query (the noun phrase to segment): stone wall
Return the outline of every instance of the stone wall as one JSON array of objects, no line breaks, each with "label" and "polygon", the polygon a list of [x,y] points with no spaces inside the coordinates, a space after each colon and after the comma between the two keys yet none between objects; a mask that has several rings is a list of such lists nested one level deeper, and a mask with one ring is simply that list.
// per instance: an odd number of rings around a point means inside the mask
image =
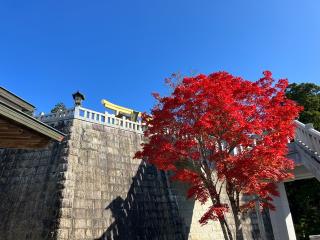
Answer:
[{"label": "stone wall", "polygon": [[69,142],[70,146],[68,161],[68,175],[66,179],[61,211],[61,216],[57,239],[178,239],[184,239],[181,222],[174,202],[170,199],[164,174],[138,160],[133,159],[134,153],[138,150],[143,139],[142,135],[132,132],[77,120],[74,120]]},{"label": "stone wall", "polygon": [[[67,139],[62,143],[51,143],[46,149],[42,149],[38,151],[30,150],[19,150],[1,149],[0,152],[0,240],[39,239],[50,239],[54,237],[59,213],[63,177],[67,167],[68,144]],[[67,132],[70,126],[70,122],[66,124],[62,123],[57,126],[60,130]]]},{"label": "stone wall", "polygon": [[[147,240],[182,240],[186,239],[195,240],[223,239],[219,224],[214,221],[203,227],[197,222],[208,207],[191,200],[186,200],[184,196],[185,186],[170,183],[165,173],[158,171],[153,167],[133,158],[135,152],[139,149],[143,139],[142,134],[94,123],[73,119],[74,120],[59,123],[54,125],[68,134],[63,143],[52,143],[48,148],[38,151],[12,150],[2,150],[0,154],[0,239],[8,240],[33,239],[57,239],[62,240],[71,239],[128,240],[132,239]],[[244,219],[244,231],[247,239],[260,239],[259,231],[255,213]]]},{"label": "stone wall", "polygon": [[2,172],[0,190],[0,239],[16,240],[23,239],[139,239],[185,239],[183,222],[179,216],[177,204],[170,196],[166,174],[158,171],[153,167],[133,158],[135,152],[139,149],[143,136],[137,133],[74,119],[66,123],[62,129],[69,134],[62,144],[53,143],[48,148],[38,151],[2,150],[0,154],[0,168]]},{"label": "stone wall", "polygon": [[[210,201],[203,205],[199,202],[192,199],[185,199],[187,188],[185,184],[175,182],[171,184],[172,193],[176,199],[179,210],[180,215],[182,218],[186,229],[185,231],[188,236],[188,240],[223,240],[225,239],[219,223],[218,221],[209,221],[207,225],[202,225],[198,222],[203,215],[209,208],[211,206]],[[252,210],[247,213],[243,214],[242,223],[244,239],[247,240],[258,240],[263,239],[259,229],[258,216],[255,210]],[[264,226],[264,240],[274,240],[272,228],[268,211],[261,212],[261,222]],[[233,217],[230,212],[230,214],[226,214],[226,218],[229,225],[234,235],[235,229]],[[228,202],[226,193],[222,190],[222,202]],[[245,198],[242,199],[245,201]]]}]

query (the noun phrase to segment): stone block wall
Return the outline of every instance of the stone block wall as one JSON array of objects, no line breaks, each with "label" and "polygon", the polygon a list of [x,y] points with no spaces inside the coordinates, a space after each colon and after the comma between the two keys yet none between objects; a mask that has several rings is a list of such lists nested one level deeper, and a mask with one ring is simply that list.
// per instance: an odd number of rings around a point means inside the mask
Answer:
[{"label": "stone block wall", "polygon": [[[134,154],[139,148],[144,139],[142,134],[76,119],[54,124],[57,128],[68,134],[63,143],[52,143],[48,148],[37,151],[15,150],[4,149],[0,151],[0,239],[7,240],[39,239],[77,240],[85,239],[110,240],[184,240],[188,239],[195,240],[224,239],[218,223],[212,222],[203,227],[197,222],[208,207],[191,200],[185,200],[184,193],[186,189],[183,185],[170,183],[165,173],[157,170],[152,166],[133,158]],[[254,214],[244,220],[244,231],[247,239],[261,239]]]},{"label": "stone block wall", "polygon": [[[47,148],[36,151],[32,150],[24,150],[0,149],[0,240],[39,239],[52,239],[55,235],[55,231],[58,221],[61,196],[63,185],[63,177],[67,167],[68,144],[67,139],[62,143],[51,143]],[[59,123],[58,128],[67,133],[71,123]]]},{"label": "stone block wall", "polygon": [[74,120],[69,142],[68,168],[62,202],[60,223],[57,235],[58,239],[165,239],[184,239],[184,234],[182,230],[182,222],[178,214],[175,202],[170,199],[164,173],[158,171],[153,167],[133,158],[135,152],[139,149],[144,137],[141,134],[78,120]]},{"label": "stone block wall", "polygon": [[[177,202],[178,208],[179,213],[183,220],[186,229],[185,231],[188,237],[188,240],[223,240],[225,239],[219,223],[218,221],[209,221],[207,225],[202,225],[198,222],[203,215],[209,208],[211,206],[209,202],[203,205],[199,202],[192,199],[186,199],[186,195],[187,187],[185,184],[177,182],[173,182],[170,187],[172,189],[172,193]],[[255,210],[251,210],[251,211],[243,215],[242,221],[243,233],[245,240],[259,240],[263,239],[259,229],[258,216]],[[264,232],[265,240],[272,240],[274,239],[268,211],[261,212],[261,216],[264,226]],[[226,214],[226,218],[232,232],[235,233],[235,229],[233,217],[230,212],[230,214]],[[222,202],[228,202],[226,193],[222,190]],[[242,200],[245,201],[245,198]]]},{"label": "stone block wall", "polygon": [[153,167],[133,158],[135,152],[139,149],[143,136],[137,133],[87,122],[80,120],[75,119],[54,125],[69,134],[62,144],[54,143],[47,148],[37,151],[15,150],[2,149],[0,155],[0,240],[41,239],[110,239],[114,240],[131,239],[147,240],[152,239],[186,239],[183,222],[179,216],[177,204],[170,196],[167,179],[165,173],[158,171]]}]

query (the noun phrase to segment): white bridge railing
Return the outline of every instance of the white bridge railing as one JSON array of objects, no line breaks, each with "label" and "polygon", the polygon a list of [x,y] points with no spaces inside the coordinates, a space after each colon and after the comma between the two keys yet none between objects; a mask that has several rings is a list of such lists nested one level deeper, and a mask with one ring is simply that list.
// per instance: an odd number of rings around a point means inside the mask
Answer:
[{"label": "white bridge railing", "polygon": [[144,129],[144,125],[140,121],[136,122],[126,119],[125,117],[121,118],[116,117],[114,114],[109,114],[108,112],[102,113],[81,107],[75,107],[75,108],[55,113],[45,114],[35,117],[39,120],[46,123],[50,123],[60,121],[60,120],[77,119],[83,120],[89,122],[105,125],[126,130],[142,133]]},{"label": "white bridge railing", "polygon": [[299,158],[303,165],[307,168],[310,173],[320,181],[320,132],[314,129],[312,124],[304,124],[298,121],[295,121],[296,129],[294,142],[297,147],[295,148],[299,156]]},{"label": "white bridge railing", "polygon": [[296,130],[295,135],[295,142],[296,142],[305,149],[310,151],[310,153],[320,158],[320,132],[314,129],[312,124],[304,124],[296,120],[295,121]]}]

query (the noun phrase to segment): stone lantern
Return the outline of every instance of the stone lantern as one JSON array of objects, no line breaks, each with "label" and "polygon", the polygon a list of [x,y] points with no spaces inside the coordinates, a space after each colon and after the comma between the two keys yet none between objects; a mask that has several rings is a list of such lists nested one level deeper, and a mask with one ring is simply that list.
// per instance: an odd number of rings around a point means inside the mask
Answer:
[{"label": "stone lantern", "polygon": [[74,100],[75,106],[81,106],[83,100],[85,100],[85,96],[81,93],[78,91],[76,93],[72,94]]}]

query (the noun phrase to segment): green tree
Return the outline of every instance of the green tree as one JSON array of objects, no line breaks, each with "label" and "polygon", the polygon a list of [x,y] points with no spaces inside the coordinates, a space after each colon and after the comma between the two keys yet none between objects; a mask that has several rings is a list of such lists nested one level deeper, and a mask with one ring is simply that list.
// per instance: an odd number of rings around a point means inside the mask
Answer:
[{"label": "green tree", "polygon": [[312,83],[304,83],[298,84],[294,83],[289,85],[286,91],[286,94],[289,99],[291,99],[295,101],[300,105],[304,107],[304,111],[300,114],[299,120],[304,123],[313,123],[314,127],[318,130],[320,130],[320,86],[317,85]]},{"label": "green tree", "polygon": [[[309,239],[309,235],[320,234],[320,183],[315,179],[308,179],[289,182],[285,184],[289,201],[291,211],[295,227],[297,238],[300,240],[305,240]],[[312,83],[303,83],[299,84],[293,83],[288,86],[286,93],[287,97],[297,102],[304,107],[304,111],[299,115],[299,120],[304,123],[312,123],[317,130],[320,130],[320,86]]]},{"label": "green tree", "polygon": [[294,224],[297,237],[300,240],[309,240],[309,235],[313,235],[320,234],[320,184],[317,179],[313,178],[309,179],[300,180],[289,182],[285,184],[286,188]]},{"label": "green tree", "polygon": [[54,107],[55,108],[51,109],[51,113],[55,113],[60,112],[67,110],[67,109],[64,103],[60,102],[61,103],[57,103]]}]

